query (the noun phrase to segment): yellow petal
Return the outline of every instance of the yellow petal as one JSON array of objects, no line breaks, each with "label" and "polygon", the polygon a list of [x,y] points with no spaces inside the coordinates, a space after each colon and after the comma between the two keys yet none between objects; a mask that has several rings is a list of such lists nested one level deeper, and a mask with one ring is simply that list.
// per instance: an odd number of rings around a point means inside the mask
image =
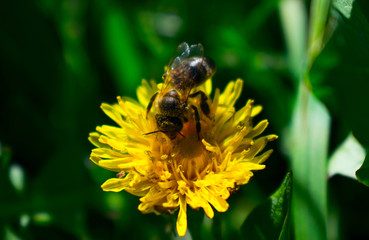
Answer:
[{"label": "yellow petal", "polygon": [[263,163],[272,153],[274,151],[271,149],[265,152],[261,155],[256,157],[254,159],[253,158],[251,162],[253,162],[259,164]]},{"label": "yellow petal", "polygon": [[154,90],[153,88],[153,84],[150,85],[144,78],[142,81],[142,83],[137,89],[137,91],[136,91],[139,102],[144,106],[147,106],[151,98],[157,90],[158,89]]},{"label": "yellow petal", "polygon": [[169,181],[165,182],[158,182],[158,186],[160,186],[162,188],[166,188],[166,189],[174,187],[176,185],[176,181]]},{"label": "yellow petal", "polygon": [[246,151],[244,153],[244,158],[248,158],[250,159],[254,158],[257,154],[263,150],[267,143],[267,139],[264,135],[264,137],[261,137],[255,140],[253,145]]},{"label": "yellow petal", "polygon": [[126,191],[134,195],[141,197],[145,196],[153,186],[153,183],[148,181],[143,181],[139,183],[138,183],[131,187],[125,189],[125,191]]},{"label": "yellow petal", "polygon": [[102,184],[101,186],[104,191],[108,191],[119,192],[123,190],[128,187],[128,185],[131,179],[131,177],[132,176],[128,175],[126,177],[122,179],[120,178],[113,178],[109,179]]},{"label": "yellow petal", "polygon": [[167,194],[167,192],[165,191],[161,191],[163,190],[157,187],[152,187],[146,196],[145,196],[141,198],[140,199],[141,202],[156,202],[161,199],[165,197]]},{"label": "yellow petal", "polygon": [[253,109],[253,100],[248,100],[246,105],[241,109],[236,112],[234,116],[234,120],[235,122],[234,126],[238,124],[241,121],[245,121],[249,118],[250,118],[252,107]]},{"label": "yellow petal", "polygon": [[225,90],[221,95],[219,99],[219,104],[223,104],[227,106],[233,106],[240,95],[242,90],[243,81],[241,79],[237,79],[236,82],[231,82],[227,85]]},{"label": "yellow petal", "polygon": [[205,82],[204,86],[205,90],[205,92],[208,96],[209,95],[211,94],[212,88],[212,81],[213,80],[209,79]]},{"label": "yellow petal", "polygon": [[96,132],[91,132],[93,133],[90,133],[88,138],[91,143],[95,146],[100,148],[109,147],[108,145],[100,142],[99,140],[100,136],[102,135]]},{"label": "yellow petal", "polygon": [[[120,167],[118,163],[120,163],[122,161],[126,161],[125,159],[119,158],[121,159],[107,160],[97,159],[97,157],[95,156],[91,156],[90,159],[96,163],[99,166],[112,171],[121,172],[123,170],[127,170]],[[96,160],[98,162],[95,162]]]},{"label": "yellow petal", "polygon": [[262,106],[261,105],[257,105],[252,108],[251,117],[253,117],[259,114],[262,110]]},{"label": "yellow petal", "polygon": [[245,126],[243,129],[233,136],[228,139],[223,142],[225,142],[223,146],[221,147],[225,148],[224,153],[233,153],[235,149],[239,148],[238,147],[241,143],[243,139],[247,133],[248,130]]},{"label": "yellow petal", "polygon": [[92,150],[91,155],[92,156],[99,156],[101,158],[110,158],[108,159],[115,158],[122,158],[129,157],[129,155],[125,154],[120,154],[122,153],[113,150],[109,148],[96,148]]},{"label": "yellow petal", "polygon": [[144,202],[143,202],[139,204],[138,209],[140,211],[143,213],[149,213],[154,212],[154,206],[152,204]]},{"label": "yellow petal", "polygon": [[206,149],[207,150],[211,152],[219,152],[219,148],[215,146],[214,146],[207,142],[203,139],[202,142]]},{"label": "yellow petal", "polygon": [[226,200],[218,196],[218,195],[207,188],[203,188],[202,191],[204,198],[210,202],[218,212],[224,212],[228,210],[229,205]]},{"label": "yellow petal", "polygon": [[259,135],[265,130],[268,125],[268,121],[266,120],[264,120],[260,122],[253,128],[253,130],[248,133],[246,137],[251,138],[253,138]]},{"label": "yellow petal", "polygon": [[127,135],[125,129],[124,131],[121,127],[107,126],[109,125],[104,125],[102,126],[98,126],[96,129],[97,131],[110,138],[119,139],[127,139]]},{"label": "yellow petal", "polygon": [[111,105],[104,103],[101,106],[102,109],[106,115],[107,115],[119,125],[121,126],[121,125],[123,121],[122,115],[114,109],[115,108]]},{"label": "yellow petal", "polygon": [[173,188],[172,192],[170,192],[167,196],[167,202],[163,203],[163,207],[173,208],[177,208],[179,205],[179,196],[178,192],[174,189]]},{"label": "yellow petal", "polygon": [[215,91],[214,97],[212,103],[210,111],[212,113],[217,111],[214,110],[217,110],[219,100],[220,90],[217,88]]},{"label": "yellow petal", "polygon": [[125,152],[126,150],[124,146],[124,142],[120,140],[117,140],[109,138],[103,135],[101,135],[98,142],[106,144],[113,148],[122,152]]},{"label": "yellow petal", "polygon": [[186,210],[187,205],[186,201],[186,197],[182,195],[180,195],[179,200],[179,211],[177,220],[176,225],[177,231],[179,236],[183,237],[185,234],[187,230],[187,208]]},{"label": "yellow petal", "polygon": [[186,192],[186,198],[187,202],[191,207],[195,209],[201,207],[202,207],[205,213],[209,218],[213,218],[214,216],[214,212],[207,200],[208,199],[204,199],[201,189],[199,189],[195,191],[197,192],[190,191],[190,190]]},{"label": "yellow petal", "polygon": [[228,152],[223,161],[219,167],[219,168],[223,170],[227,169],[228,163],[230,162],[232,154],[231,152]]},{"label": "yellow petal", "polygon": [[98,165],[104,168],[111,169],[120,169],[121,172],[123,169],[121,165],[129,163],[133,162],[132,161],[132,157],[126,157],[124,158],[117,158],[106,160],[100,160],[98,163]]}]

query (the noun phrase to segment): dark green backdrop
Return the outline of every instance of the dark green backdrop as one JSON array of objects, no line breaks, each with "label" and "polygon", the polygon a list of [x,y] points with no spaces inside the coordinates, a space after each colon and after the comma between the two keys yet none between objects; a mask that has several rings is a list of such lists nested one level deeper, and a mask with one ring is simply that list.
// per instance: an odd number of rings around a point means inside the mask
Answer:
[{"label": "dark green backdrop", "polygon": [[[102,102],[114,103],[118,95],[136,97],[136,89],[143,78],[161,80],[164,68],[179,43],[203,43],[205,54],[216,62],[218,70],[213,79],[213,86],[223,89],[230,80],[245,79],[244,90],[237,106],[242,106],[250,97],[265,108],[257,120],[268,119],[270,123],[267,132],[282,136],[291,119],[297,85],[290,72],[278,8],[279,0],[222,1],[140,1],[35,0],[2,2],[0,9],[0,235],[10,239],[72,239],[161,239],[171,237],[170,216],[142,215],[137,209],[139,199],[126,193],[104,193],[99,186],[114,173],[94,166],[88,159],[92,146],[87,139],[88,135],[97,125],[114,124],[99,108]],[[351,129],[364,144],[368,144],[368,93],[369,44],[368,12],[364,1],[360,1],[362,21],[348,20],[338,15],[338,29],[312,68],[311,79],[314,91],[327,105],[332,118],[330,145],[331,152],[341,142]],[[229,199],[230,207],[228,213],[215,213],[214,226],[222,238],[239,237],[238,228],[248,213],[277,189],[289,167],[288,160],[284,154],[283,138],[268,146],[276,150],[266,164],[266,170],[257,172],[252,180]],[[339,218],[337,225],[327,227],[339,228],[341,239],[364,239],[369,237],[369,224],[368,189],[354,180],[336,175],[329,182],[329,209],[333,209],[333,218]],[[189,228],[196,236],[203,219],[203,212],[189,210]],[[18,190],[14,186],[14,182],[19,181]]]}]

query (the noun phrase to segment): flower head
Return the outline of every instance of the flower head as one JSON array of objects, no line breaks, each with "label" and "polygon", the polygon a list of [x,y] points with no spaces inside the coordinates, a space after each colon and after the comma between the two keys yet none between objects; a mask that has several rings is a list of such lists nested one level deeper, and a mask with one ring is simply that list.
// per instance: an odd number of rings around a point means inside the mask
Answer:
[{"label": "flower head", "polygon": [[[90,133],[89,140],[97,147],[92,150],[90,159],[96,164],[109,170],[118,172],[116,178],[109,179],[101,185],[103,190],[118,192],[123,190],[140,197],[141,204],[137,208],[144,213],[173,213],[179,208],[176,226],[179,235],[184,237],[187,227],[187,205],[194,209],[201,208],[209,218],[213,218],[214,214],[213,208],[220,212],[226,212],[229,206],[226,200],[230,195],[231,190],[240,185],[246,184],[253,175],[252,171],[264,169],[263,163],[271,154],[272,150],[259,154],[264,148],[268,142],[277,139],[276,135],[259,136],[268,125],[268,121],[264,120],[253,126],[253,117],[261,111],[261,106],[254,106],[253,100],[248,100],[245,106],[236,112],[234,105],[240,95],[243,82],[239,79],[229,83],[222,95],[217,88],[213,99],[209,98],[210,116],[205,116],[199,110],[201,127],[200,140],[197,135],[195,118],[191,117],[184,123],[181,134],[172,140],[162,132],[147,134],[157,130],[155,115],[156,108],[146,117],[146,109],[151,97],[161,88],[161,84],[144,80],[137,90],[138,102],[132,99],[118,97],[118,104],[111,105],[103,103],[101,107],[106,114],[116,122],[119,126],[111,126],[105,125],[97,127],[97,132]],[[211,79],[195,90],[201,90],[210,96],[211,86]],[[195,99],[191,103],[199,109],[200,102]]]}]

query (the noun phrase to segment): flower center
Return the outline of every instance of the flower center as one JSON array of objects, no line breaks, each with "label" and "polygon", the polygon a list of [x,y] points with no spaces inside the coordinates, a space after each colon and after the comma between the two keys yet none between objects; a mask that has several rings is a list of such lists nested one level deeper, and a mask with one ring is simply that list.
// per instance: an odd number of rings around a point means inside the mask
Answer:
[{"label": "flower center", "polygon": [[183,177],[190,181],[194,181],[201,178],[205,175],[208,170],[212,168],[212,154],[208,151],[206,149],[202,142],[198,138],[196,132],[191,135],[185,135],[186,137],[177,140],[174,144],[173,149],[173,153],[175,153],[174,161],[176,161],[176,165],[179,167],[183,174]]},{"label": "flower center", "polygon": [[202,153],[205,149],[202,143],[198,140],[197,135],[191,135],[184,138],[180,139],[175,143],[174,148],[173,150],[183,158],[190,159],[197,157],[202,154]]}]

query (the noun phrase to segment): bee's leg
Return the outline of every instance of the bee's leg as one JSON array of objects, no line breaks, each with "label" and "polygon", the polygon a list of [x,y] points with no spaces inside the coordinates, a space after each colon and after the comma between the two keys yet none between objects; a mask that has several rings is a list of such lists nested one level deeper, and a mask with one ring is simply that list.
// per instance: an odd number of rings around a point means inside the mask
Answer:
[{"label": "bee's leg", "polygon": [[193,108],[195,117],[196,125],[196,129],[198,138],[200,141],[200,137],[199,135],[201,131],[201,127],[199,114],[197,108],[195,106],[191,105],[192,109]]},{"label": "bee's leg", "polygon": [[203,91],[199,91],[189,95],[190,98],[193,98],[199,96],[197,95],[201,95],[200,102],[200,107],[203,113],[209,118],[210,118],[209,113],[210,115],[210,110],[209,106],[207,102],[208,98],[204,92]]},{"label": "bee's leg", "polygon": [[149,103],[146,109],[146,120],[148,116],[148,114],[150,111],[152,107],[154,101],[159,93],[160,92],[156,92],[151,98]]}]

